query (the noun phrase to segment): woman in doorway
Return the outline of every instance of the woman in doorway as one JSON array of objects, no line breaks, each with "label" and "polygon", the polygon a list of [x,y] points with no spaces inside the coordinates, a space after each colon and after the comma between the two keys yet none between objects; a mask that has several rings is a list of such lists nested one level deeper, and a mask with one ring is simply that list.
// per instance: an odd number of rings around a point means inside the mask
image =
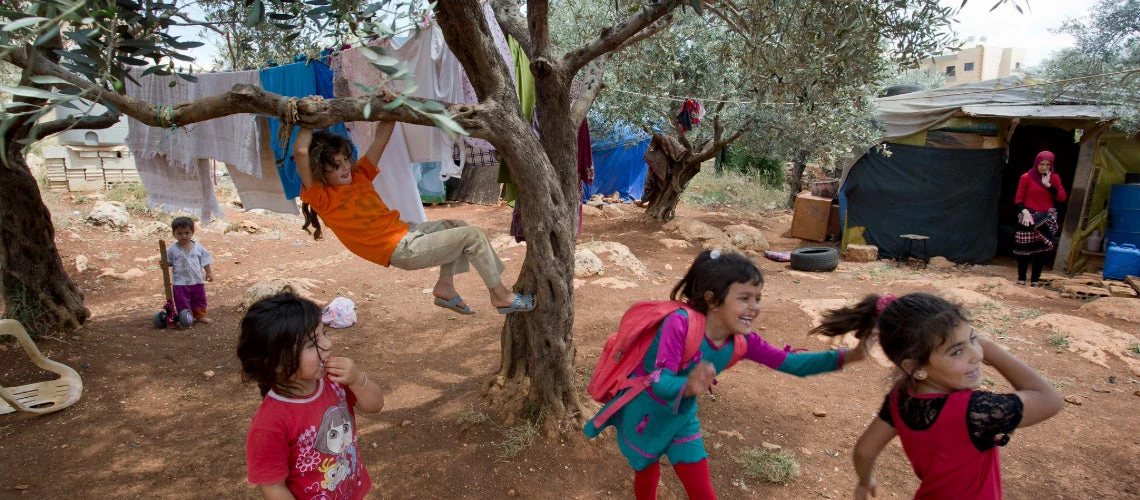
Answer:
[{"label": "woman in doorway", "polygon": [[1020,226],[1014,236],[1014,252],[1018,260],[1018,285],[1026,285],[1026,274],[1031,262],[1032,270],[1030,277],[1030,284],[1035,287],[1040,286],[1039,281],[1046,255],[1055,248],[1055,241],[1058,236],[1059,228],[1057,212],[1053,202],[1064,202],[1067,196],[1059,177],[1053,170],[1055,155],[1049,151],[1042,151],[1036,155],[1033,166],[1020,179],[1015,201],[1019,210],[1018,217]]}]

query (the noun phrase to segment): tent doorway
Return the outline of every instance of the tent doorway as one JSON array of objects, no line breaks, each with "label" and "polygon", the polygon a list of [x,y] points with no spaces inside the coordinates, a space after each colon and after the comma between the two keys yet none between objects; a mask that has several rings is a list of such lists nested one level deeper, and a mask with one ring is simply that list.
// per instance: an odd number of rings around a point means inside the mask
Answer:
[{"label": "tent doorway", "polygon": [[[1081,144],[1075,141],[1075,129],[1067,129],[1049,126],[1019,126],[1015,131],[1009,145],[1009,159],[1003,171],[998,211],[999,222],[998,255],[1013,256],[1013,234],[1017,229],[1017,212],[1015,201],[1019,180],[1031,167],[1036,156],[1040,151],[1047,150],[1053,152],[1055,156],[1054,170],[1060,177],[1066,193],[1071,193]],[[1054,203],[1058,213],[1058,223],[1063,223],[1069,203],[1067,201]],[[1046,262],[1054,262],[1055,250],[1046,257]],[[1079,210],[1079,204],[1075,207]]]}]

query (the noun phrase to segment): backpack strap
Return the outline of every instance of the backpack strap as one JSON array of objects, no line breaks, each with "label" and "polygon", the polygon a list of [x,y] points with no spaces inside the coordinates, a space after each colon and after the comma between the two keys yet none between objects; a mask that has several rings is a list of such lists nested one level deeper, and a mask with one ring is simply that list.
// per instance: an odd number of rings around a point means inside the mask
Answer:
[{"label": "backpack strap", "polygon": [[733,352],[729,362],[726,367],[726,370],[734,365],[739,361],[744,358],[747,353],[748,347],[747,336],[745,335],[737,334],[732,336],[733,342]]}]

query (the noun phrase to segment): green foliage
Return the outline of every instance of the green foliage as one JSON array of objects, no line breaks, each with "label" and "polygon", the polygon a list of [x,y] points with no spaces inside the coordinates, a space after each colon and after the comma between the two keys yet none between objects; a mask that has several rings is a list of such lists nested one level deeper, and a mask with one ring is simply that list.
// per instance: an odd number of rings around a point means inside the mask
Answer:
[{"label": "green foliage", "polygon": [[1049,341],[1050,345],[1057,348],[1066,348],[1071,345],[1072,341],[1068,336],[1061,333],[1055,333],[1050,336]]},{"label": "green foliage", "polygon": [[794,456],[787,452],[782,450],[773,451],[762,448],[750,448],[743,451],[737,461],[743,468],[746,476],[769,483],[783,485],[789,482],[800,474],[800,465]]},{"label": "green foliage", "polygon": [[772,209],[780,205],[787,195],[783,186],[772,188],[759,178],[734,172],[727,172],[722,175],[715,175],[712,168],[703,168],[690,182],[681,199],[683,203],[707,209],[735,208],[750,212],[758,212]]},{"label": "green foliage", "polygon": [[106,192],[106,199],[114,201],[119,201],[123,203],[128,211],[143,214],[150,212],[146,191],[142,183],[135,182],[128,183],[117,183],[112,185]]},{"label": "green foliage", "polygon": [[38,298],[36,294],[26,288],[23,283],[17,280],[13,280],[4,282],[5,299],[7,307],[2,317],[19,321],[33,339],[49,332],[52,325],[49,312]]},{"label": "green foliage", "polygon": [[1043,101],[1063,100],[1065,96],[1077,95],[1093,98],[1105,104],[1112,105],[1120,119],[1120,125],[1124,130],[1134,133],[1140,131],[1140,107],[1137,103],[1140,92],[1140,22],[1140,0],[1100,0],[1090,11],[1090,16],[1065,21],[1057,31],[1071,36],[1077,41],[1074,48],[1062,50],[1043,63],[1041,76],[1050,81],[1075,80],[1040,88]]},{"label": "green foliage", "polygon": [[777,189],[784,187],[786,182],[784,164],[780,159],[771,156],[754,154],[745,148],[737,147],[726,147],[723,154],[723,161],[718,174],[725,171],[738,173],[746,177],[755,179],[768,188]]}]

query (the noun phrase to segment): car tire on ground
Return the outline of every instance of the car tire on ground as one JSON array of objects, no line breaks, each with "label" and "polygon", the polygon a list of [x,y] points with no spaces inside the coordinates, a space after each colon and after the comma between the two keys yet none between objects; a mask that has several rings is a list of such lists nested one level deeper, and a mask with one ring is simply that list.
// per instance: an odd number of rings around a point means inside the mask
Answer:
[{"label": "car tire on ground", "polygon": [[839,257],[837,249],[829,247],[811,247],[797,249],[792,251],[790,257],[790,266],[795,270],[814,272],[827,272],[835,270],[838,267]]}]

